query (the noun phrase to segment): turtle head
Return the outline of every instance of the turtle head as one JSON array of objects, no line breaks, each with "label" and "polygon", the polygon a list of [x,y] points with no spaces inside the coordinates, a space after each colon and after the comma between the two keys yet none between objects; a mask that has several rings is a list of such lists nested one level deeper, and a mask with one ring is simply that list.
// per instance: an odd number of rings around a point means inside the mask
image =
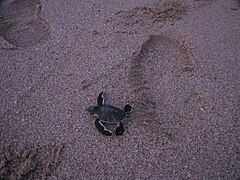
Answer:
[{"label": "turtle head", "polygon": [[98,108],[97,106],[90,106],[85,110],[87,111],[92,115],[93,115],[97,114]]}]

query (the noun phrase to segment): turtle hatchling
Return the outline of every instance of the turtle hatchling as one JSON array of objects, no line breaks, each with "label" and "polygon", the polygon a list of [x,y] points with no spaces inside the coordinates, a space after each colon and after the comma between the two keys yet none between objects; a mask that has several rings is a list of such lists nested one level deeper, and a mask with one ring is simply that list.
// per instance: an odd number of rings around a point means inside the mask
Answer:
[{"label": "turtle hatchling", "polygon": [[90,106],[86,109],[89,113],[97,118],[95,121],[95,125],[99,132],[104,135],[109,136],[113,135],[111,131],[107,129],[106,124],[117,124],[117,127],[115,131],[115,135],[120,136],[118,135],[123,135],[123,134],[125,131],[125,127],[123,123],[123,119],[124,121],[128,116],[128,115],[132,110],[132,108],[129,104],[125,105],[125,106],[123,110],[119,108],[109,105],[105,104],[104,92],[101,92],[98,97],[97,100],[97,106]]}]

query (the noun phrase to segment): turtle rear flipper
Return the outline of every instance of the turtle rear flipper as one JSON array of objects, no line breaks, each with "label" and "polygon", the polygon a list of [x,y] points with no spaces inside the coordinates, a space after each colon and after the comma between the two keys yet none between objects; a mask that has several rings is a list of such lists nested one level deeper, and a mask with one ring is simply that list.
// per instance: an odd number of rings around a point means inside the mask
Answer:
[{"label": "turtle rear flipper", "polygon": [[97,105],[99,106],[104,105],[105,98],[104,97],[104,92],[101,92],[98,97],[97,100]]},{"label": "turtle rear flipper", "polygon": [[107,130],[105,126],[101,123],[100,119],[99,118],[95,120],[95,125],[99,132],[104,135],[109,136],[113,135],[112,134],[109,130]]},{"label": "turtle rear flipper", "polygon": [[125,104],[124,110],[126,113],[130,113],[132,110],[132,106],[128,104],[126,106]]},{"label": "turtle rear flipper", "polygon": [[123,122],[119,122],[117,129],[116,127],[115,135],[120,136],[118,135],[123,135],[124,131],[125,133],[125,128]]}]

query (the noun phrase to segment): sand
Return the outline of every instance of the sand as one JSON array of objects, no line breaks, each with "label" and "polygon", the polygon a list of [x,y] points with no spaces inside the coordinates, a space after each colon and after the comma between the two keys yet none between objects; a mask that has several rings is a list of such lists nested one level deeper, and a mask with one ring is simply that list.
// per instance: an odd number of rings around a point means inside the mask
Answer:
[{"label": "sand", "polygon": [[[179,1],[175,0],[121,1],[89,1],[83,2],[76,1],[6,0],[0,2],[0,95],[1,99],[0,120],[0,179],[240,179],[240,128],[239,124],[240,114],[240,50],[240,2],[235,0],[191,0]],[[124,121],[126,132],[121,136],[106,137],[98,132],[94,125],[94,119],[85,110],[88,106],[96,104],[96,98],[101,91],[106,91],[106,103],[120,107],[128,103],[134,107],[130,117]],[[116,126],[109,127],[113,132]]]}]

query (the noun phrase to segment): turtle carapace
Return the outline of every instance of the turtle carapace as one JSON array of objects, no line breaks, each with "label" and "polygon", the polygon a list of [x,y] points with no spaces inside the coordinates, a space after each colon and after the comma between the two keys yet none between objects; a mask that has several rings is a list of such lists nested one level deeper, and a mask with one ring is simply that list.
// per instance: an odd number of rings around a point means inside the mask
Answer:
[{"label": "turtle carapace", "polygon": [[86,109],[89,113],[97,118],[95,121],[95,125],[99,132],[105,135],[109,136],[113,135],[111,131],[107,129],[106,124],[110,123],[114,123],[117,124],[117,127],[115,131],[115,135],[120,136],[118,135],[123,135],[123,134],[125,131],[125,127],[123,123],[123,120],[125,120],[130,112],[132,111],[132,107],[129,104],[125,105],[124,109],[123,110],[119,108],[110,105],[106,105],[105,103],[104,92],[101,92],[98,97],[97,100],[97,106],[90,106]]}]

